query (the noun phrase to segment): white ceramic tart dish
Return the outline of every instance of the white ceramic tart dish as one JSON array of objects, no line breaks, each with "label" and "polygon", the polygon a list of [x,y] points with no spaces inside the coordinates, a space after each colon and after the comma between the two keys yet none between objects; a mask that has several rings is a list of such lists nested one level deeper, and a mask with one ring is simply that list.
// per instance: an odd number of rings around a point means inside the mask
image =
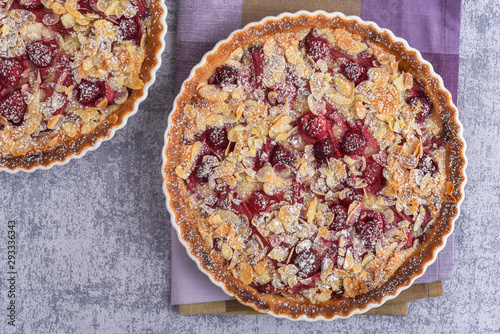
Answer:
[{"label": "white ceramic tart dish", "polygon": [[146,99],[149,87],[154,83],[165,45],[167,7],[161,0],[9,0],[0,5],[0,114],[0,169],[13,174],[19,171],[30,172],[39,169],[49,169],[55,165],[63,165],[73,159],[82,157],[87,151],[97,149],[103,141],[113,137],[116,130],[125,126],[129,117],[137,112],[139,103]]},{"label": "white ceramic tart dish", "polygon": [[452,231],[464,194],[466,158],[462,129],[457,110],[441,79],[415,49],[389,31],[357,17],[320,11],[312,13],[302,12],[264,19],[235,32],[215,46],[192,71],[176,98],[165,135],[163,185],[171,218],[180,240],[199,267],[215,284],[242,303],[269,315],[304,320],[328,320],[362,313],[395,297],[414,282],[436,258]]}]

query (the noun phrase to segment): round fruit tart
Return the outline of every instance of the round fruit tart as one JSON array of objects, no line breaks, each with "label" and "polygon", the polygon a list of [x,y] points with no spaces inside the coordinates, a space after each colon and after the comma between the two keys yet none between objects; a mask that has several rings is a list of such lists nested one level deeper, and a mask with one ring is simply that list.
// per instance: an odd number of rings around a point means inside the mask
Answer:
[{"label": "round fruit tart", "polygon": [[424,271],[444,245],[459,211],[458,205],[463,195],[465,159],[461,125],[450,95],[430,65],[404,41],[370,23],[340,14],[298,12],[267,19],[236,32],[215,47],[192,72],[176,100],[167,131],[164,155],[164,184],[174,224],[184,245],[203,271],[216,283],[241,302],[263,312],[295,319],[330,319],[364,311],[394,297]]},{"label": "round fruit tart", "polygon": [[116,129],[124,125],[127,118],[137,110],[138,101],[145,98],[148,86],[154,81],[154,73],[160,62],[159,54],[163,46],[165,7],[159,2],[149,2],[144,0],[8,0],[0,3],[0,169],[10,171],[29,170],[67,162],[68,158],[77,156],[89,148],[96,148],[103,139],[111,137]]}]

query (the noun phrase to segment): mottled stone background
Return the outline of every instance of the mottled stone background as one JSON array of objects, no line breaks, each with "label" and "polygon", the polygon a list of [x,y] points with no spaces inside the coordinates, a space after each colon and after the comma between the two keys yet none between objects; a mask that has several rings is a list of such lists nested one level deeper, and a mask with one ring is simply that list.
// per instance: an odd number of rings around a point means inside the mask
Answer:
[{"label": "mottled stone background", "polygon": [[[385,333],[417,332],[422,333],[500,333],[500,262],[499,219],[500,195],[499,110],[500,98],[500,5],[498,0],[463,0],[460,60],[460,75],[458,104],[468,146],[467,154],[469,161],[466,196],[455,234],[455,271],[453,280],[445,282],[445,296],[410,303],[408,318],[362,316],[326,323],[300,323],[259,315],[235,316],[179,316],[175,307],[170,306],[170,235],[169,220],[161,187],[161,151],[168,114],[176,89],[173,82],[178,1],[167,0],[169,8],[167,46],[160,75],[139,112],[129,120],[129,124],[96,151],[63,167],[27,174],[0,174],[0,333],[314,333],[327,332],[370,333],[378,331]],[[16,290],[17,316],[15,329],[7,325],[7,273],[6,254],[7,220],[15,220],[17,235]]]}]

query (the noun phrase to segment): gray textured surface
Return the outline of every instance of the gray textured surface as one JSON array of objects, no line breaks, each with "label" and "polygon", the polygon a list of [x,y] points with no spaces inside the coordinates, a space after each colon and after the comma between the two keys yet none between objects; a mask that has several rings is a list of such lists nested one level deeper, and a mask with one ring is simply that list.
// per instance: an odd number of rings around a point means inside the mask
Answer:
[{"label": "gray textured surface", "polygon": [[[499,121],[500,89],[500,5],[497,0],[484,1],[464,0],[462,16],[460,80],[458,102],[468,147],[469,168],[465,199],[455,233],[455,274],[453,279],[445,283],[445,296],[411,303],[408,318],[373,317],[365,316],[327,323],[298,323],[265,316],[179,316],[176,309],[169,305],[170,230],[161,187],[160,156],[168,113],[174,94],[173,82],[177,12],[177,1],[169,0],[169,30],[161,73],[148,98],[126,128],[118,131],[115,137],[84,158],[48,171],[39,171],[32,174],[0,175],[0,333],[188,333],[296,333],[344,332],[355,333],[387,332],[454,333],[489,333],[500,332],[499,236],[500,176],[500,154],[497,149],[500,139]],[[6,324],[6,250],[7,220],[15,220],[17,224],[17,318],[15,330]]]}]

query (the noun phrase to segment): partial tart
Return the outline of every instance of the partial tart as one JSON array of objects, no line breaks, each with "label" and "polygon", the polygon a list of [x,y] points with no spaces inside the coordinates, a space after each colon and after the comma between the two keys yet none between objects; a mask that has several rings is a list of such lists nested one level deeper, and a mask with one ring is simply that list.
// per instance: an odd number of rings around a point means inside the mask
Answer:
[{"label": "partial tart", "polygon": [[149,86],[155,81],[155,72],[160,64],[166,30],[166,8],[160,0],[8,0],[0,5],[0,169],[10,172],[29,171],[66,163],[72,158],[82,156],[87,150],[97,148],[103,140],[111,138],[117,129],[124,126],[128,118],[137,111],[139,102],[145,99]]},{"label": "partial tart", "polygon": [[459,212],[465,180],[465,143],[462,137],[462,127],[450,94],[443,86],[442,80],[422,57],[403,40],[373,23],[339,13],[301,12],[268,18],[237,31],[207,54],[185,82],[174,104],[165,138],[163,176],[168,208],[181,242],[202,271],[230,295],[258,311],[292,319],[331,319],[363,312],[394,297],[422,274],[444,246]]}]

